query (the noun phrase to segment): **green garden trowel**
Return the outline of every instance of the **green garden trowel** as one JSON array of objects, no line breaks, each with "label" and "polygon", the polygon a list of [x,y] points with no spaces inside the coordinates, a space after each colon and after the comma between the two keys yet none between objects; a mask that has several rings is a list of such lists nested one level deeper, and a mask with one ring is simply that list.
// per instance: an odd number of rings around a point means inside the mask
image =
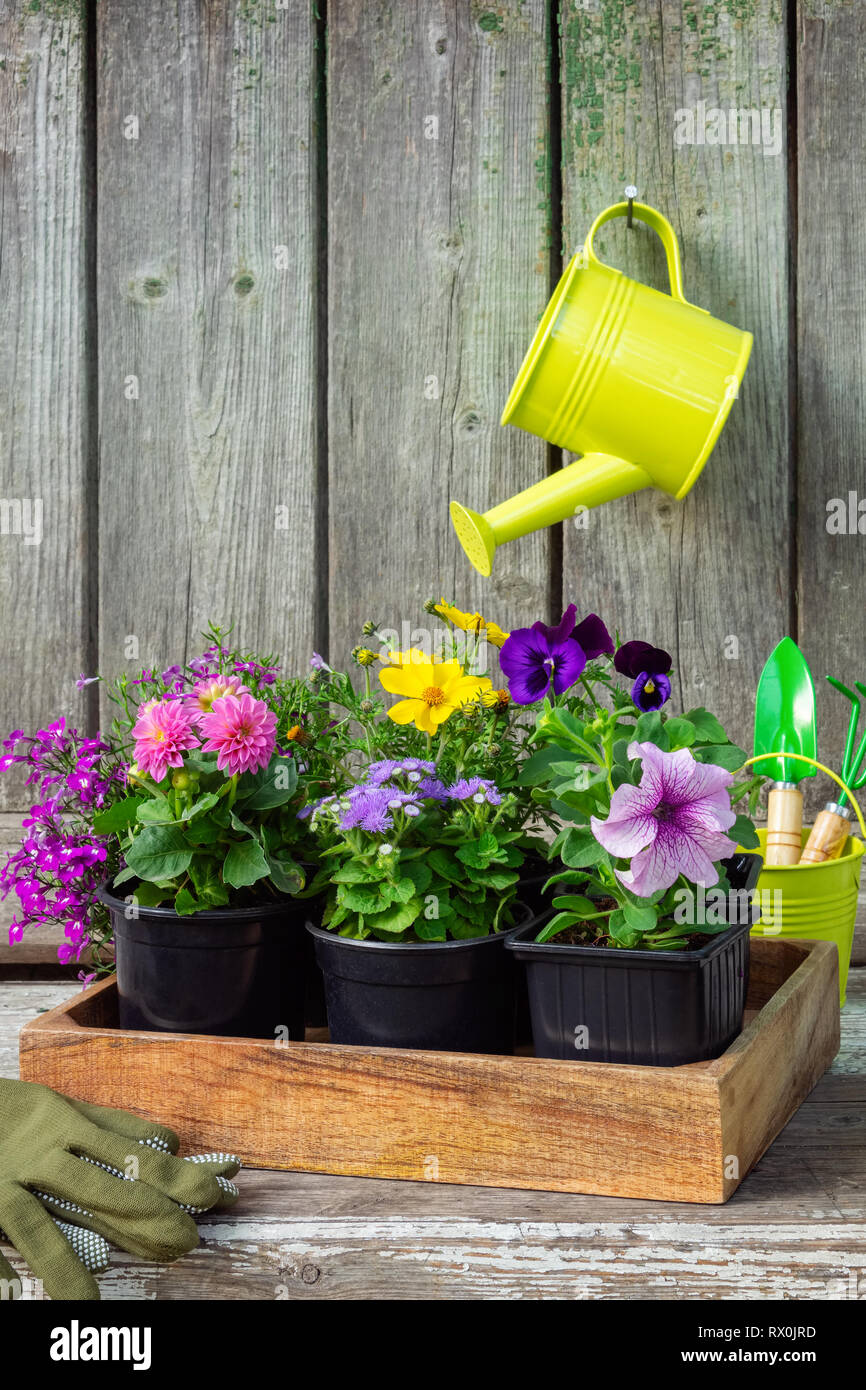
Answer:
[{"label": "green garden trowel", "polygon": [[[815,694],[813,680],[803,654],[791,637],[784,637],[773,650],[762,671],[757,688],[755,718],[754,755],[788,753],[816,758]],[[802,850],[803,799],[797,783],[806,777],[815,777],[817,769],[783,756],[765,759],[756,765],[756,771],[774,779],[769,795],[765,863],[770,866],[797,864]]]}]

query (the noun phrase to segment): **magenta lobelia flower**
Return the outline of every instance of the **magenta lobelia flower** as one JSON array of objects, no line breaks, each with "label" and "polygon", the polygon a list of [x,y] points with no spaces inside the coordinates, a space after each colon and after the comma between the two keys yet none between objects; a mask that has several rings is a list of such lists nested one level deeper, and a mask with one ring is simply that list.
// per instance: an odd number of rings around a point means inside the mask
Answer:
[{"label": "magenta lobelia flower", "polygon": [[591,823],[595,837],[613,856],[632,858],[630,870],[616,872],[623,885],[638,896],[647,897],[674,884],[681,873],[692,882],[709,888],[718,882],[717,861],[735,852],[737,844],[724,833],[736,820],[726,788],[734,781],[730,772],[716,765],[698,763],[688,749],[667,753],[651,743],[632,742],[627,749],[629,759],[640,758],[644,768],[640,785],[623,784],[612,795],[609,815],[604,822],[593,816]]},{"label": "magenta lobelia flower", "polygon": [[239,696],[228,694],[214,700],[211,711],[200,719],[200,730],[207,740],[203,745],[204,751],[217,751],[217,765],[220,770],[227,770],[231,776],[248,771],[256,771],[268,765],[275,745],[276,715],[268,709],[265,703],[244,692]]},{"label": "magenta lobelia flower", "polygon": [[199,740],[193,728],[190,715],[179,701],[154,701],[141,706],[132,733],[135,740],[135,759],[139,768],[159,783],[165,777],[169,768],[183,767],[183,752],[199,745]]},{"label": "magenta lobelia flower", "polygon": [[198,681],[187,699],[192,714],[209,713],[215,700],[229,694],[238,696],[251,693],[239,676],[232,674],[220,674]]}]

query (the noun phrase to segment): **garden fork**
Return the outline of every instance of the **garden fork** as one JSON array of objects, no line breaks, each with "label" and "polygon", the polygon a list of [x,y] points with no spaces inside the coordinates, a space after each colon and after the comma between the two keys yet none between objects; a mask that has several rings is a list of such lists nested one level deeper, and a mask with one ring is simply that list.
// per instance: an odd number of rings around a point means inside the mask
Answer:
[{"label": "garden fork", "polygon": [[[817,817],[801,857],[800,863],[820,863],[839,857],[847,841],[850,830],[850,811],[847,806],[848,794],[843,790],[837,802],[829,802]],[[828,683],[852,703],[840,776],[848,789],[855,791],[866,785],[866,768],[863,764],[866,756],[866,731],[862,736],[855,750],[855,744],[862,708],[860,698],[837,679],[827,676]],[[857,690],[866,699],[866,685],[855,680]]]}]

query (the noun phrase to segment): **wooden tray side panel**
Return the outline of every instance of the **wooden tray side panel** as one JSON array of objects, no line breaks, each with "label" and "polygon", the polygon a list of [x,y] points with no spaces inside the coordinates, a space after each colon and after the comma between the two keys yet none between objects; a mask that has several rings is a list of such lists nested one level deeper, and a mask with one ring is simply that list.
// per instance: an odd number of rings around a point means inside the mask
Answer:
[{"label": "wooden tray side panel", "polygon": [[839,1043],[835,948],[828,944],[755,940],[749,1004],[764,1006],[729,1050],[715,1061],[673,1069],[341,1047],[331,1045],[123,1032],[116,1028],[115,982],[105,982],[21,1029],[20,1075],[81,1098],[128,1109],[171,1125],[187,1149],[232,1149],[254,1167],[708,1203],[725,1202],[831,1062]]},{"label": "wooden tray side panel", "polygon": [[[794,976],[785,982],[754,1021],[716,1065],[719,1074],[726,1180],[730,1195],[786,1125],[835,1058],[840,1046],[840,1015],[838,1005],[838,957],[834,943],[816,942]],[[786,943],[802,947],[807,943]]]},{"label": "wooden tray side panel", "polygon": [[602,1068],[537,1060],[403,1052],[227,1039],[165,1038],[74,1028],[69,1031],[45,1027],[21,1031],[21,1075],[82,1099],[129,1109],[172,1126],[186,1148],[235,1150],[248,1166],[451,1183],[592,1193],[696,1202],[721,1202],[721,1125],[717,1084],[703,1075],[634,1068]]}]

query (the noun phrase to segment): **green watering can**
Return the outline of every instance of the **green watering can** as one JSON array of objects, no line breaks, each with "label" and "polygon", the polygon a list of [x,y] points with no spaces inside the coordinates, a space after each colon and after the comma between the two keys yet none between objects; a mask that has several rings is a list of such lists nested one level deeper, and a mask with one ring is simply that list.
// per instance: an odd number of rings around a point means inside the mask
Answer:
[{"label": "green watering can", "polygon": [[482,515],[452,501],[451,518],[469,560],[480,573],[489,576],[497,545],[566,519],[575,513],[652,485],[679,499],[689,491],[710,454],[738,392],[752,346],[752,335],[714,318],[684,298],[679,247],[672,227],[657,210],[634,202],[631,213],[657,231],[665,249],[671,290],[665,295],[600,262],[593,250],[594,235],[604,223],[627,214],[630,204],[624,201],[606,209],[595,220],[583,248],[573,257],[554,292],[508,398],[501,424],[511,423],[583,457]]}]

